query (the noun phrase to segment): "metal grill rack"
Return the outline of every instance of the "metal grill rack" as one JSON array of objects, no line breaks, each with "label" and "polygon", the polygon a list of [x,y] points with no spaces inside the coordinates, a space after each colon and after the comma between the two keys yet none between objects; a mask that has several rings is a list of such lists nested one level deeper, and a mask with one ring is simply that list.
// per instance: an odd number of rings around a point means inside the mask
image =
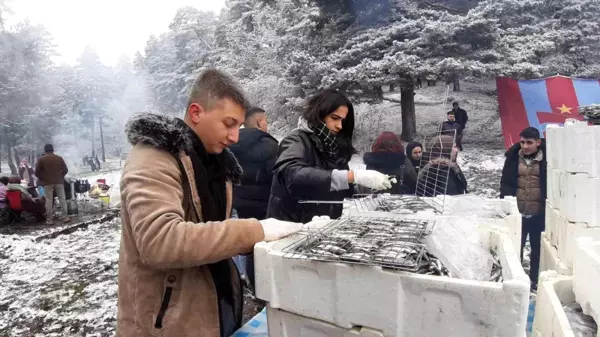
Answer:
[{"label": "metal grill rack", "polygon": [[400,195],[378,194],[370,195],[366,197],[353,199],[355,209],[359,212],[388,212],[394,214],[409,214],[427,210],[435,210],[435,208],[423,199],[412,195]]},{"label": "metal grill rack", "polygon": [[[451,167],[443,162],[450,159],[453,147],[456,146],[456,130],[449,132],[442,132],[434,137],[428,144],[427,152],[423,154],[420,165],[420,169],[417,182],[416,191],[415,196],[431,198],[430,205],[434,208],[436,212],[444,212],[445,196],[447,192],[450,175]],[[451,145],[441,141],[440,136],[448,136],[452,137],[452,143]]]},{"label": "metal grill rack", "polygon": [[435,224],[430,220],[399,219],[364,217],[347,217],[334,221],[321,229],[312,231],[303,238],[284,248],[284,258],[307,259],[332,262],[342,262],[367,265],[376,265],[392,269],[416,272],[428,261],[422,261],[425,253],[424,238],[430,232]]}]

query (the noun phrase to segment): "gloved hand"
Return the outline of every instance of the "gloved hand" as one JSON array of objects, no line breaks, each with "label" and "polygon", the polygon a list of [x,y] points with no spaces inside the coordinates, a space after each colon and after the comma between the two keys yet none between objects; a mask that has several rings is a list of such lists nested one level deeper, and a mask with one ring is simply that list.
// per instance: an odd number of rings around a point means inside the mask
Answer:
[{"label": "gloved hand", "polygon": [[263,240],[269,242],[278,240],[298,232],[302,229],[303,225],[302,223],[298,223],[283,221],[278,220],[273,218],[262,220],[260,222],[262,226],[265,237]]},{"label": "gloved hand", "polygon": [[373,170],[353,170],[354,176],[354,183],[374,190],[384,190],[392,188],[391,182],[389,176]]}]

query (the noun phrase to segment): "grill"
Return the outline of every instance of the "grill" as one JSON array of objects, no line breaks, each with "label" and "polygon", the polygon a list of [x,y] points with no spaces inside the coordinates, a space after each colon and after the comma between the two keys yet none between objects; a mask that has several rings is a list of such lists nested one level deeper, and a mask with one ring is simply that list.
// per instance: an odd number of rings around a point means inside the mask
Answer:
[{"label": "grill", "polygon": [[309,232],[306,236],[283,249],[284,258],[306,259],[333,262],[342,262],[367,265],[374,265],[392,269],[417,272],[431,262],[433,256],[427,255],[423,242],[424,238],[434,226],[434,222],[430,220],[380,218],[366,217],[353,217],[335,220],[323,228]]}]

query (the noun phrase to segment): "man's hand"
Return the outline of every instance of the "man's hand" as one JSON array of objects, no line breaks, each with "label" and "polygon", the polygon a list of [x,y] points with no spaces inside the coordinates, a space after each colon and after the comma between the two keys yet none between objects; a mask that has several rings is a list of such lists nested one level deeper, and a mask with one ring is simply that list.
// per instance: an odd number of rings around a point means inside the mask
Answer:
[{"label": "man's hand", "polygon": [[262,220],[260,222],[262,226],[265,237],[263,240],[269,242],[278,240],[298,232],[302,229],[303,225],[302,223],[298,223],[283,221],[278,220],[273,218]]}]

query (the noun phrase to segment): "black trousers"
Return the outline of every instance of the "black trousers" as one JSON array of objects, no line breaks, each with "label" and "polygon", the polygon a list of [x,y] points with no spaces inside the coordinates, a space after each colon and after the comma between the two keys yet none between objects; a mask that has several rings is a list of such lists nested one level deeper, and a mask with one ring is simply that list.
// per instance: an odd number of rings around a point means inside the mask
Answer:
[{"label": "black trousers", "polygon": [[523,252],[528,235],[530,242],[531,249],[530,264],[530,269],[529,276],[531,281],[534,286],[537,286],[538,281],[541,247],[541,234],[545,229],[545,214],[541,213],[532,216],[528,218],[524,217],[522,219],[521,255],[521,261],[523,258]]}]

